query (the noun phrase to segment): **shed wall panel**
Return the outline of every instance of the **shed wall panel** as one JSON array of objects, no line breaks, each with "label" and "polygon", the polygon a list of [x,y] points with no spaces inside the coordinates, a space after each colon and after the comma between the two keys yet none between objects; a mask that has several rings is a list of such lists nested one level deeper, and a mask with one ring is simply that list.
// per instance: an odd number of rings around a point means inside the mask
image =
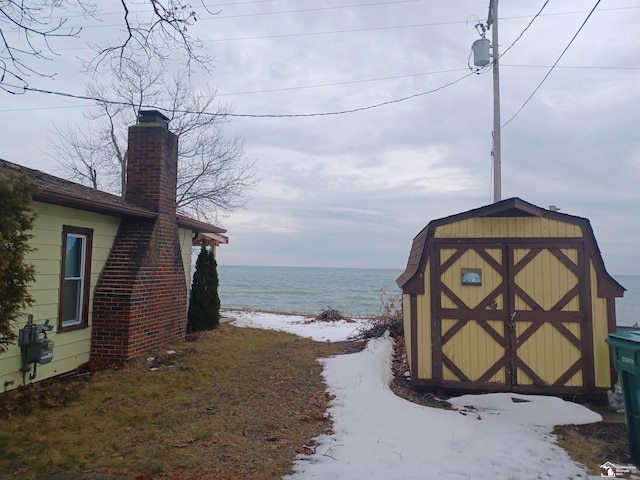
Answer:
[{"label": "shed wall panel", "polygon": [[[471,381],[478,381],[482,375],[504,356],[504,348],[500,345],[482,328],[475,321],[471,320],[460,330],[456,333],[454,337],[443,346],[443,354],[453,362],[467,377]],[[505,383],[505,372],[503,367],[487,381],[494,383]],[[457,320],[445,319],[442,321],[443,335],[457,324]],[[462,380],[448,368],[444,372],[443,381],[458,381]],[[489,321],[490,326],[501,336],[502,322]]]},{"label": "shed wall panel", "polygon": [[518,238],[547,237],[570,238],[583,236],[582,228],[578,225],[553,219],[536,217],[475,217],[438,226],[434,234],[434,238]]},{"label": "shed wall panel", "polygon": [[[410,295],[406,294],[402,294],[402,299],[403,323],[405,343],[406,356],[409,362],[412,357],[411,336],[412,329],[411,328],[411,314]],[[412,372],[411,371],[412,375],[417,375],[417,372]]]},{"label": "shed wall panel", "polygon": [[[417,353],[419,378],[431,378],[433,369],[432,360],[432,349],[431,326],[432,312],[431,299],[429,295],[419,295],[417,298],[417,310],[418,314],[417,329],[417,339],[419,347]],[[425,292],[428,292],[430,287],[430,275],[428,273],[424,274]],[[429,272],[431,267],[429,260],[426,265],[426,272]]]},{"label": "shed wall panel", "polygon": [[[546,322],[518,348],[518,357],[525,361],[545,383],[552,386],[568,368],[581,358],[582,354],[576,347],[565,338],[557,334],[552,324]],[[534,385],[534,380],[521,369],[517,369],[517,385]],[[582,386],[582,375],[574,375],[566,386]],[[521,334],[524,330],[526,321],[517,325],[517,333]],[[573,331],[579,336],[579,330]]]},{"label": "shed wall panel", "polygon": [[[453,263],[441,276],[442,283],[448,286],[456,296],[466,304],[468,308],[476,308],[483,299],[502,283],[502,273],[497,271],[475,251],[469,250]],[[473,286],[463,285],[461,272],[463,268],[481,269],[482,275],[482,285]],[[502,250],[498,248],[486,248],[486,252],[500,264],[502,261]],[[441,308],[456,308],[455,302],[442,292],[441,297]],[[450,249],[442,248],[441,253],[441,263],[443,263],[459,249]],[[505,305],[505,300],[501,293],[494,298],[499,305]]]},{"label": "shed wall panel", "polygon": [[608,389],[612,387],[611,369],[609,368],[611,360],[610,347],[604,342],[609,333],[608,328],[607,299],[598,297],[597,278],[597,274],[593,262],[590,262],[591,276],[590,274],[591,283],[593,318],[593,344],[595,371],[595,386]]},{"label": "shed wall panel", "polygon": [[[524,290],[545,310],[549,310],[572,288],[578,284],[578,276],[559,262],[554,255],[547,250],[543,250],[522,270],[515,275],[515,283]],[[566,311],[579,311],[580,307],[577,295],[561,310]],[[516,298],[516,310],[532,310],[529,306],[520,298]],[[525,256],[529,249],[516,249],[513,256],[518,259]]]}]

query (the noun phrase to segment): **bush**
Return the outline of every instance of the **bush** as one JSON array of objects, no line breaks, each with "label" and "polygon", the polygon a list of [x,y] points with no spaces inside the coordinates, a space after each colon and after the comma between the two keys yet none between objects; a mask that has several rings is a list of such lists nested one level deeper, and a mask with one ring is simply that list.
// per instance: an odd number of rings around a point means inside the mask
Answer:
[{"label": "bush", "polygon": [[25,309],[33,304],[33,299],[28,290],[28,284],[35,280],[35,269],[33,265],[25,264],[25,255],[33,249],[29,246],[29,242],[32,237],[28,232],[32,229],[35,217],[30,207],[35,187],[29,183],[25,177],[8,174],[3,174],[0,180],[0,234],[0,353],[5,352],[11,344],[15,343],[16,338],[15,325]]},{"label": "bush", "polygon": [[314,321],[329,322],[333,322],[343,320],[350,320],[342,314],[339,310],[334,308],[330,306],[328,306],[322,310],[321,313],[314,318]]},{"label": "bush", "polygon": [[402,305],[402,299],[401,295],[391,295],[386,292],[386,289],[381,289],[380,293],[381,307],[381,313],[361,326],[358,330],[349,340],[356,342],[363,342],[375,338],[381,337],[388,331],[393,338],[404,337]]},{"label": "bush", "polygon": [[220,300],[218,292],[219,281],[217,271],[217,263],[213,255],[212,250],[207,249],[203,243],[196,262],[196,269],[194,274],[188,311],[187,328],[187,333],[210,330],[218,327],[220,322]]}]

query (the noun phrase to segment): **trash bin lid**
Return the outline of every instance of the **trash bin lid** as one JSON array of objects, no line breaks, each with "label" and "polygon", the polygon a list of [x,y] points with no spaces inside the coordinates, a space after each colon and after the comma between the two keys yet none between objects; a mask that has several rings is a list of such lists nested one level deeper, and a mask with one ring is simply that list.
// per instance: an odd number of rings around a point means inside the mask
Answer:
[{"label": "trash bin lid", "polygon": [[[608,335],[608,338],[604,340],[610,344],[620,346],[622,345],[640,349],[640,332],[636,331],[623,331],[621,332],[613,333]],[[636,345],[629,345],[632,344],[638,344]]]}]

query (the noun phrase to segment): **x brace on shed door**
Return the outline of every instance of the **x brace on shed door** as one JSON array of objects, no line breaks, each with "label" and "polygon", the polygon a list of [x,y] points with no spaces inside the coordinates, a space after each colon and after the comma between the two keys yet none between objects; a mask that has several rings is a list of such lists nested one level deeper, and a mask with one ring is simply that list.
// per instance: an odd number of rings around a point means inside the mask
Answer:
[{"label": "x brace on shed door", "polygon": [[[536,241],[515,239],[501,244],[478,239],[461,244],[439,240],[435,243],[432,276],[432,360],[434,380],[445,386],[459,388],[568,393],[594,383],[590,344],[592,333],[588,316],[590,292],[584,249],[581,243],[559,239]],[[470,269],[480,274],[481,282],[463,285],[462,272]]]}]

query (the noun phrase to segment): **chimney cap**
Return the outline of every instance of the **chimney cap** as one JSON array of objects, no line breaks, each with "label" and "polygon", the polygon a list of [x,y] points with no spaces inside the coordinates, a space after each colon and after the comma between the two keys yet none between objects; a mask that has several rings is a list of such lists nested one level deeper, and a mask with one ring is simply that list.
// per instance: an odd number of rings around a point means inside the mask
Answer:
[{"label": "chimney cap", "polygon": [[156,110],[140,110],[138,116],[138,123],[155,123],[164,127],[168,129],[169,118],[164,115],[160,112]]}]

